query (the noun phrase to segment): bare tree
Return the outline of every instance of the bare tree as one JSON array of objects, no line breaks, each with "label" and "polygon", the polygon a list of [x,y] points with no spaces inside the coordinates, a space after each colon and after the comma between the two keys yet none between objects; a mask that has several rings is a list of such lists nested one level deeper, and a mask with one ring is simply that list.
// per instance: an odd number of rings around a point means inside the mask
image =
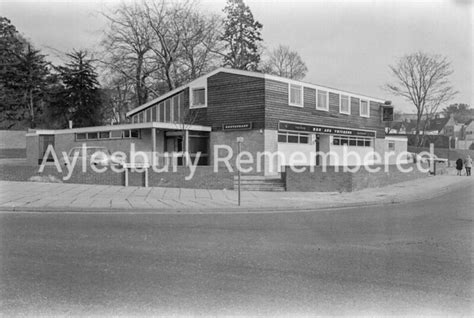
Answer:
[{"label": "bare tree", "polygon": [[453,73],[450,64],[446,57],[438,55],[432,55],[421,52],[417,52],[400,58],[397,64],[389,67],[395,79],[393,83],[386,84],[385,88],[394,95],[403,97],[414,105],[416,109],[417,116],[415,138],[415,144],[419,145],[424,141],[419,139],[421,124],[424,116],[425,124],[433,117],[440,105],[447,102],[454,97],[457,93],[450,84],[448,77]]},{"label": "bare tree", "polygon": [[220,21],[219,17],[215,16],[206,17],[194,11],[183,23],[182,54],[180,64],[181,73],[185,77],[179,81],[182,83],[187,80],[192,80],[197,78],[208,72],[213,68],[217,67],[219,62],[219,55],[213,52],[219,45],[219,29]]},{"label": "bare tree", "polygon": [[151,90],[150,85],[147,81],[151,74],[158,68],[152,63],[151,56],[151,45],[153,34],[147,23],[142,5],[138,2],[133,2],[129,4],[122,3],[116,9],[109,12],[102,12],[102,15],[110,22],[104,34],[102,44],[104,55],[101,62],[109,71],[109,76],[119,74],[128,81],[134,85],[136,103],[132,107],[140,105],[144,103],[148,100],[149,91]]},{"label": "bare tree", "polygon": [[299,54],[295,51],[292,51],[288,46],[280,45],[271,51],[268,58],[264,63],[262,70],[266,73],[293,79],[297,80],[301,80],[305,77],[308,70],[306,65]]},{"label": "bare tree", "polygon": [[165,82],[169,91],[184,83],[197,78],[206,72],[214,65],[217,58],[213,51],[216,46],[219,38],[216,27],[217,18],[213,16],[208,17],[199,13],[194,3],[189,1],[169,3],[164,1],[144,3],[147,24],[153,33],[153,41],[150,47],[154,54],[153,59],[158,68],[157,81]]}]

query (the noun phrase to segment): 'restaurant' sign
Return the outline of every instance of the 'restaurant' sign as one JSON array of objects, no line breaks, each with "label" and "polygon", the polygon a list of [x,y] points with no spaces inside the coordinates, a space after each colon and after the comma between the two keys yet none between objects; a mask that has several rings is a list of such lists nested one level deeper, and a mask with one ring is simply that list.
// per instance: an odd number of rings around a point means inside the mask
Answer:
[{"label": "'restaurant' sign", "polygon": [[252,129],[252,123],[250,122],[246,123],[242,123],[230,124],[223,124],[223,130],[247,130]]},{"label": "'restaurant' sign", "polygon": [[352,136],[371,137],[375,137],[376,135],[375,131],[371,131],[352,129],[336,127],[315,125],[303,124],[299,124],[284,122],[279,122],[279,131],[287,131],[302,132],[324,134],[345,135]]}]

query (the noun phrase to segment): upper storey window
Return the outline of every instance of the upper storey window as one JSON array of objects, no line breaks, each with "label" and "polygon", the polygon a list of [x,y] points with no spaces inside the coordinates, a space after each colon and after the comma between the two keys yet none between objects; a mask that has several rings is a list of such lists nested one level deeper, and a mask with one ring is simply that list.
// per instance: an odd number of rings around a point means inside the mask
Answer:
[{"label": "upper storey window", "polygon": [[351,115],[350,114],[350,97],[346,95],[340,95],[340,113],[345,114]]},{"label": "upper storey window", "polygon": [[365,117],[370,117],[370,115],[369,102],[366,100],[360,100],[360,116]]},{"label": "upper storey window", "polygon": [[303,107],[303,88],[301,85],[289,84],[289,105],[294,106]]},{"label": "upper storey window", "polygon": [[192,89],[191,98],[191,107],[189,108],[197,108],[206,107],[206,89],[204,88],[194,88]]},{"label": "upper storey window", "polygon": [[325,110],[326,112],[329,108],[328,97],[328,92],[323,90],[318,90],[317,93],[317,102],[316,109],[321,110]]}]

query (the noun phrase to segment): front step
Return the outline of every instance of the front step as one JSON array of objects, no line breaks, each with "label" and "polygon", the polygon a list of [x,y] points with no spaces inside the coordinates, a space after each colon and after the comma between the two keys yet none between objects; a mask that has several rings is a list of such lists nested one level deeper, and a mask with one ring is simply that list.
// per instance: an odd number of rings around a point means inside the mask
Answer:
[{"label": "front step", "polygon": [[[277,177],[253,176],[243,175],[245,176],[241,176],[241,190],[246,191],[285,191],[285,185],[281,179]],[[234,189],[238,189],[238,176],[234,176]]]}]

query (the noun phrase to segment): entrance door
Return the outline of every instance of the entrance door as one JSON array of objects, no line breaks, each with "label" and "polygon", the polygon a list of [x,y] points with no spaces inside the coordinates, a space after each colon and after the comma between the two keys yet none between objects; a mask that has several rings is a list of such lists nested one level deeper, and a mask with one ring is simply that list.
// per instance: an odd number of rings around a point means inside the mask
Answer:
[{"label": "entrance door", "polygon": [[[54,148],[54,144],[55,138],[54,140],[54,135],[40,135],[39,138],[39,154],[38,163],[41,164],[44,156],[49,145],[52,145],[53,149]],[[50,162],[55,161],[50,153],[48,157],[45,161]]]}]

